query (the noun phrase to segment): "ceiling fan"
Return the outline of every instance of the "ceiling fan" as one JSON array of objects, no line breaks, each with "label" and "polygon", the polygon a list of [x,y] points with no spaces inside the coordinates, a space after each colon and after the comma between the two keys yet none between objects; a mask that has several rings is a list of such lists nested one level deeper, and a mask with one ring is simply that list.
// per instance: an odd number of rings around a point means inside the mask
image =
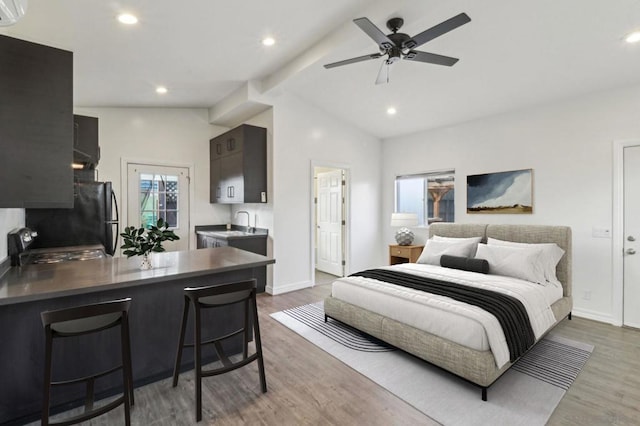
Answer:
[{"label": "ceiling fan", "polygon": [[459,59],[431,53],[419,51],[413,49],[461,26],[471,21],[467,13],[461,13],[412,37],[403,33],[397,33],[405,21],[398,17],[387,20],[387,26],[393,33],[386,35],[366,17],[356,19],[352,21],[379,45],[380,52],[323,65],[327,69],[387,56],[382,64],[375,84],[389,83],[389,73],[391,65],[402,59],[447,66],[453,66]]}]

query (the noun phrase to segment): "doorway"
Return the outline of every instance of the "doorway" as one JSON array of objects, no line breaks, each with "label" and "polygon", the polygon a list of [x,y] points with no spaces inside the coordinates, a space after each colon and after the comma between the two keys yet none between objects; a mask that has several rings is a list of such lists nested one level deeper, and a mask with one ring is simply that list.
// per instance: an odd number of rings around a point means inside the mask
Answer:
[{"label": "doorway", "polygon": [[348,230],[347,210],[348,169],[339,166],[319,165],[312,165],[313,200],[312,231],[312,280],[314,284],[331,282],[335,278],[344,276],[347,264],[347,240]]},{"label": "doorway", "polygon": [[189,217],[190,194],[189,187],[189,167],[166,166],[136,163],[127,163],[127,224],[134,227],[155,225],[159,217],[169,223],[169,228],[181,238],[176,241],[167,241],[163,245],[167,251],[189,250]]},{"label": "doorway", "polygon": [[614,212],[613,259],[614,281],[614,316],[619,325],[640,328],[640,311],[636,308],[640,300],[640,213],[640,159],[640,140],[618,142],[615,147],[614,158]]}]

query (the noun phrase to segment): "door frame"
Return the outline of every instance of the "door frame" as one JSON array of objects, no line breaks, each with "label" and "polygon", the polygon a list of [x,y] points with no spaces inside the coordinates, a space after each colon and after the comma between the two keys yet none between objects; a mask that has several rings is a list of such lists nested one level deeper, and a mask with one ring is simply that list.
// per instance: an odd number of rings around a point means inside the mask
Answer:
[{"label": "door frame", "polygon": [[316,160],[311,160],[310,169],[310,239],[310,265],[311,287],[315,286],[316,246],[316,218],[315,189],[316,185],[315,178],[315,168],[319,167],[326,168],[340,169],[344,171],[344,175],[345,185],[343,194],[344,198],[344,215],[343,219],[345,222],[343,236],[343,255],[345,263],[343,272],[347,275],[350,271],[350,231],[351,227],[350,202],[350,195],[351,189],[350,178],[351,172],[350,165],[342,163],[329,162]]},{"label": "door frame", "polygon": [[613,282],[612,303],[612,310],[613,324],[617,326],[622,326],[624,321],[623,315],[624,291],[624,262],[623,258],[624,246],[624,149],[628,147],[640,146],[640,139],[628,139],[624,140],[615,140],[613,146],[613,191],[612,254],[612,278]]},{"label": "door frame", "polygon": [[128,226],[128,203],[128,168],[130,164],[139,164],[148,166],[167,167],[174,167],[185,168],[189,169],[188,184],[189,189],[188,193],[189,213],[187,226],[189,230],[188,234],[188,246],[190,250],[197,248],[195,238],[192,238],[191,226],[194,207],[193,202],[195,195],[194,185],[192,184],[194,173],[194,164],[177,163],[155,160],[132,158],[121,158],[120,201],[120,208],[121,214],[120,225],[121,229]]}]

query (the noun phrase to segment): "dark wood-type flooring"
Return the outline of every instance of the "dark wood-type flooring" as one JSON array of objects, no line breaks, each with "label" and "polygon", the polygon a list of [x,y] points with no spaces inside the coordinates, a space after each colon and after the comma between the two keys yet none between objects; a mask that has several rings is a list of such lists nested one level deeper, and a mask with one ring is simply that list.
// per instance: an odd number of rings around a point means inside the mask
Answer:
[{"label": "dark wood-type flooring", "polygon": [[[312,288],[276,296],[262,294],[258,298],[268,389],[266,394],[261,394],[256,363],[224,375],[205,379],[203,389],[203,425],[430,425],[438,424],[400,399],[269,317],[270,313],[296,306],[321,300],[330,293],[330,285],[324,284]],[[612,326],[575,317],[572,321],[565,320],[555,331],[565,337],[595,345],[595,350],[584,369],[552,415],[549,425],[640,425],[640,331]],[[181,376],[178,388],[173,389],[168,379],[135,390],[136,402],[132,412],[132,423],[136,425],[195,425],[193,373],[189,372]],[[88,423],[94,425],[121,425],[123,417],[121,408]]]}]

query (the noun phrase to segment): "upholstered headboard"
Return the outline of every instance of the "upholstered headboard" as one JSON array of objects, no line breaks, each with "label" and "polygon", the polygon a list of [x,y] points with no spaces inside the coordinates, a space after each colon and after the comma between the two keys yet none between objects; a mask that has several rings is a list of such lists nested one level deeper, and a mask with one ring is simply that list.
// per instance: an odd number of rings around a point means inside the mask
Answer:
[{"label": "upholstered headboard", "polygon": [[429,237],[436,235],[450,237],[482,237],[484,242],[489,237],[502,240],[525,243],[555,243],[565,251],[565,253],[556,267],[556,274],[563,287],[564,296],[571,296],[572,292],[572,236],[570,227],[562,226],[530,225],[499,225],[444,223],[434,223],[429,226]]}]

